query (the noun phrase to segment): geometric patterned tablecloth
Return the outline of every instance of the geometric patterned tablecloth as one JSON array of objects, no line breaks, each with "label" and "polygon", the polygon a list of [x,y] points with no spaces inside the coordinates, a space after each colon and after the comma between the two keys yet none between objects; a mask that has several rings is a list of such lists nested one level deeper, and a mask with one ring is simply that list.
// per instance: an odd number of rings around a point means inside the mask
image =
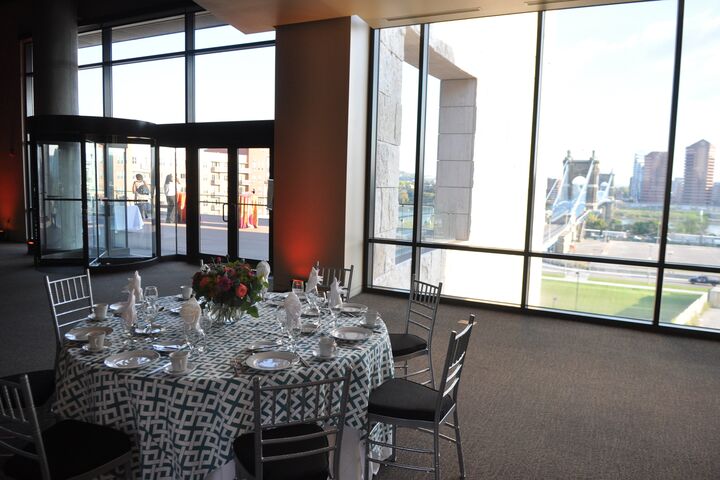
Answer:
[{"label": "geometric patterned tablecloth", "polygon": [[[234,325],[219,327],[207,333],[207,352],[190,359],[198,364],[195,370],[185,376],[173,377],[161,371],[169,361],[166,356],[142,368],[131,370],[113,370],[102,364],[107,355],[127,350],[122,343],[122,329],[117,317],[100,323],[115,329],[108,337],[112,343],[108,351],[98,354],[88,354],[73,344],[67,344],[61,351],[57,368],[57,399],[53,409],[59,416],[111,426],[127,433],[136,441],[135,470],[136,478],[199,479],[233,459],[231,443],[238,435],[252,430],[253,422],[251,389],[253,373],[236,375],[230,360],[237,355],[248,355],[246,348],[256,340],[276,338],[279,328],[275,318],[276,308],[261,306],[259,319],[246,316]],[[309,352],[317,346],[320,331],[314,335],[302,336],[298,342],[298,350],[309,363],[310,369],[299,364],[290,369],[260,376],[263,381],[278,384],[297,383],[341,375],[348,366],[353,368],[346,425],[359,430],[363,429],[368,397],[371,390],[393,376],[393,360],[387,330],[383,327],[358,349],[340,348],[336,360],[325,362],[314,361]],[[169,310],[182,304],[176,297],[164,297],[158,302],[167,309],[160,313],[157,320],[165,329],[159,339],[182,338],[182,319]],[[341,316],[338,325],[356,325],[361,319]],[[136,348],[149,347],[150,342],[140,339]],[[330,321],[323,319],[322,325]]]}]

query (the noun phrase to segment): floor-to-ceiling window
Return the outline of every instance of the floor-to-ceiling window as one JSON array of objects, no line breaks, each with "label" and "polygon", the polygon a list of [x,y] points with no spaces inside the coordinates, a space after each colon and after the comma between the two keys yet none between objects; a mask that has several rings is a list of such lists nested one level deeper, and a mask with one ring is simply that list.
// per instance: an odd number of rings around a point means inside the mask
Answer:
[{"label": "floor-to-ceiling window", "polygon": [[[189,11],[181,15],[150,19],[136,23],[111,22],[80,33],[78,37],[78,105],[80,115],[126,118],[161,124],[189,125],[198,123],[272,120],[274,116],[274,32],[246,35],[207,12]],[[264,206],[269,174],[270,144],[250,151],[265,153],[251,155],[255,166],[263,162],[264,168],[251,168],[245,155],[241,155],[235,139],[216,147],[239,152],[232,155],[233,171],[242,167],[242,175],[215,177],[212,185],[197,185],[198,196],[225,181],[221,190],[245,194],[249,184],[259,194],[248,200],[257,211],[254,221],[239,225],[240,213],[217,217],[225,224],[223,230],[233,235],[233,251],[210,246],[208,252],[196,251],[189,252],[187,247],[201,244],[200,239],[218,227],[198,221],[194,228],[188,229],[186,205],[188,181],[186,175],[199,160],[197,152],[204,142],[200,135],[189,135],[194,143],[183,148],[175,133],[172,143],[164,146],[161,139],[156,153],[157,171],[134,157],[126,159],[129,179],[141,175],[152,187],[145,222],[151,219],[155,222],[148,231],[156,232],[160,255],[215,253],[258,260],[269,258],[270,212]],[[27,115],[33,115],[32,89],[33,83],[32,44],[28,42],[25,57]],[[134,201],[135,192],[112,192],[119,200]],[[233,207],[241,208],[239,200],[230,202]],[[108,148],[102,152],[106,157],[113,152]],[[235,165],[241,158],[245,162],[241,167]],[[196,241],[188,241],[188,235],[195,237]],[[218,130],[229,131],[225,124]]]},{"label": "floor-to-ceiling window", "polygon": [[720,6],[709,0],[659,1],[560,10],[384,29],[375,32],[375,129],[368,254],[368,285],[378,289],[406,289],[411,274],[434,283],[443,282],[446,296],[490,303],[599,316],[659,324],[720,328],[720,265],[720,194],[714,171],[715,145],[720,139],[717,61],[720,50]]}]

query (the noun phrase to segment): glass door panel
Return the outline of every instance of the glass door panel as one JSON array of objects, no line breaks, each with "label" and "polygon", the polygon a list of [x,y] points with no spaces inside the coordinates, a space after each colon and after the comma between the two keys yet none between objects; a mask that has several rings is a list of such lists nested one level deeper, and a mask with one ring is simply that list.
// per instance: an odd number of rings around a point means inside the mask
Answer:
[{"label": "glass door panel", "polygon": [[82,197],[82,185],[80,143],[74,142],[57,142],[37,145],[40,207],[39,217],[39,230],[41,242],[41,258],[46,259],[82,259],[84,255],[83,250]]},{"label": "glass door panel", "polygon": [[89,265],[98,264],[107,254],[107,242],[105,212],[105,176],[104,145],[90,142],[86,142],[85,156],[87,199],[87,209],[88,247]]},{"label": "glass door panel", "polygon": [[200,237],[200,251],[202,254],[228,256],[228,173],[229,165],[228,150],[224,148],[203,148],[198,150],[199,174],[199,215]]},{"label": "glass door panel", "polygon": [[247,259],[260,260],[269,260],[269,211],[267,207],[269,173],[270,169],[270,148],[241,148],[237,150],[238,166],[238,200],[237,204],[238,212],[238,257]]},{"label": "glass door panel", "polygon": [[186,152],[185,148],[160,147],[160,178],[162,190],[160,193],[161,203],[160,216],[162,255],[183,254],[187,253],[186,240]]}]

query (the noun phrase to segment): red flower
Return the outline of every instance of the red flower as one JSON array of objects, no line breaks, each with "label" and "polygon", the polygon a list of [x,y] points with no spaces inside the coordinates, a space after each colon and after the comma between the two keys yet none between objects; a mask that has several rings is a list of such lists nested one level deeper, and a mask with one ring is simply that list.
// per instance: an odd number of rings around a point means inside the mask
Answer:
[{"label": "red flower", "polygon": [[223,276],[218,279],[218,290],[223,291],[229,291],[232,286],[232,280],[227,276]]},{"label": "red flower", "polygon": [[236,296],[240,298],[244,298],[247,295],[248,289],[246,285],[241,283],[236,289]]},{"label": "red flower", "polygon": [[210,278],[208,277],[203,277],[200,281],[200,287],[203,288],[210,282]]}]

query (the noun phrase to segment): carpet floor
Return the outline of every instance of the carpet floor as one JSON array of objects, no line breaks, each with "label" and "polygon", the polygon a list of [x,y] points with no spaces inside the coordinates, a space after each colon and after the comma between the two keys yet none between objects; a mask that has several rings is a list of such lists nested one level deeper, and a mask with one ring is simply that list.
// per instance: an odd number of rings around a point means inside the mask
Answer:
[{"label": "carpet floor", "polygon": [[[474,313],[478,316],[461,385],[459,404],[467,479],[719,479],[720,471],[720,342],[678,337],[621,328],[465,307],[440,305],[432,356],[436,371],[440,371],[450,330],[462,327],[456,323]],[[43,277],[58,278],[83,271],[79,268],[34,268],[22,245],[0,244],[0,376],[18,372],[51,367],[54,355],[53,331]],[[179,285],[187,282],[197,267],[183,262],[163,262],[142,268],[143,283],[157,285],[162,296],[177,293]],[[382,314],[392,332],[401,330],[405,305],[402,299],[374,294],[361,294],[353,300],[373,306]],[[94,273],[92,280],[96,301],[117,302],[121,288],[126,284],[128,272]],[[453,444],[442,444],[442,479],[460,476]],[[382,467],[378,479],[427,479],[427,475]],[[429,435],[400,430],[399,443],[430,447]],[[400,454],[398,460],[429,463],[429,459]]]}]

